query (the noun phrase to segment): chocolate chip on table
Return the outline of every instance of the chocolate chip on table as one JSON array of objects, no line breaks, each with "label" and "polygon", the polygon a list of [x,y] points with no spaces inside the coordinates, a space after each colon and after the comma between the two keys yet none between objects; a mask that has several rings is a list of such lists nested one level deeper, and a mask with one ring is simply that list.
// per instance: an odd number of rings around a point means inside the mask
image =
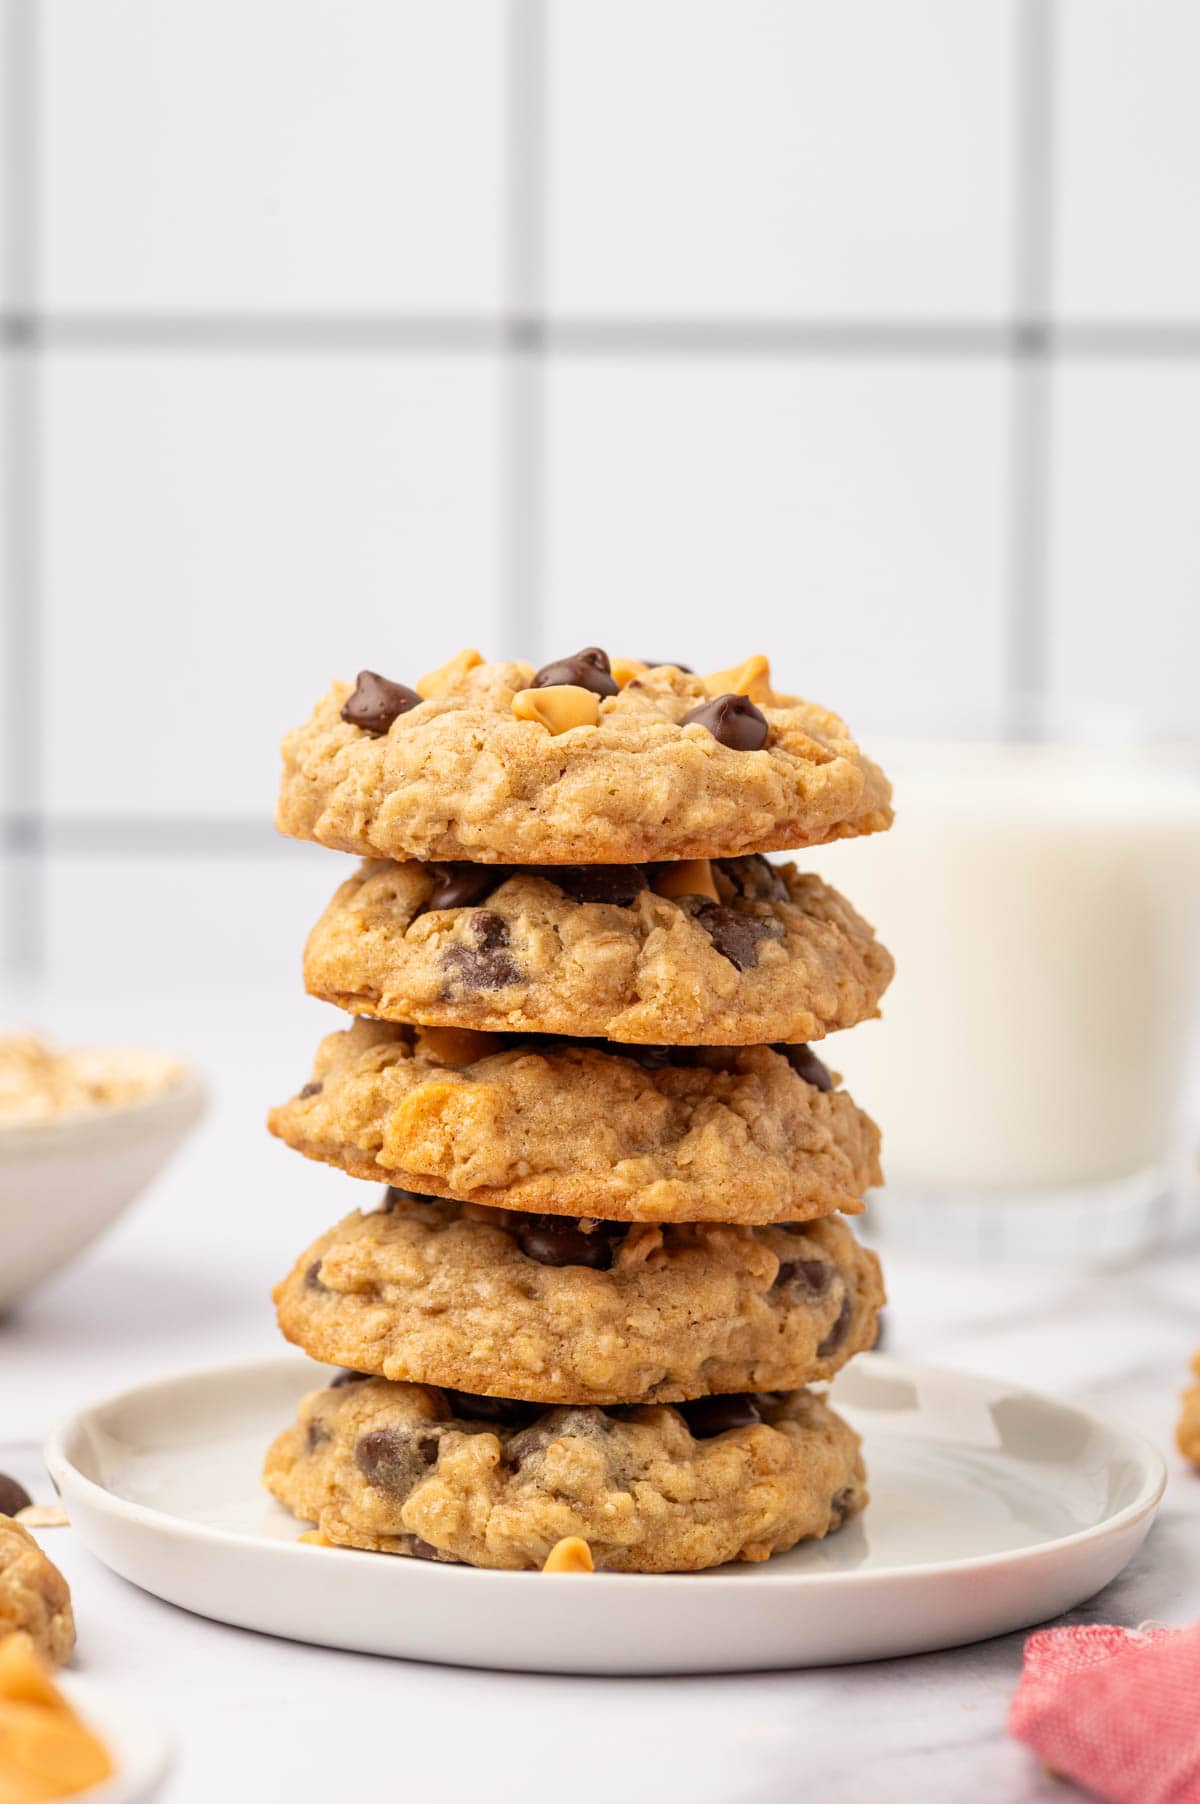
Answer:
[{"label": "chocolate chip on table", "polygon": [[600,1222],[590,1233],[580,1229],[572,1218],[549,1215],[533,1215],[515,1232],[518,1245],[524,1255],[542,1265],[557,1267],[577,1265],[599,1270],[609,1270],[613,1261],[613,1242],[624,1235],[625,1224]]},{"label": "chocolate chip on table", "polygon": [[598,647],[588,647],[573,656],[547,664],[537,671],[531,681],[530,688],[537,688],[566,685],[582,688],[601,697],[615,696],[619,691],[619,686],[613,677],[607,653]]},{"label": "chocolate chip on table", "polygon": [[18,1511],[32,1506],[32,1499],[23,1486],[14,1478],[7,1474],[0,1473],[0,1515],[14,1517]]},{"label": "chocolate chip on table", "polygon": [[486,899],[511,873],[511,867],[498,865],[478,865],[459,862],[432,863],[427,867],[434,875],[434,885],[425,906],[427,912],[473,905]]},{"label": "chocolate chip on table", "polygon": [[323,1283],[320,1276],[321,1268],[321,1259],[315,1259],[306,1269],[304,1281],[306,1288],[321,1291],[329,1289]]},{"label": "chocolate chip on table", "polygon": [[341,719],[375,736],[384,735],[398,716],[419,705],[423,699],[416,691],[401,683],[393,682],[370,670],[361,670],[358,674],[355,688],[341,709]]},{"label": "chocolate chip on table", "polygon": [[846,1341],[854,1314],[853,1300],[848,1291],[844,1298],[838,1315],[824,1339],[818,1345],[817,1356],[823,1358],[835,1352]]},{"label": "chocolate chip on table", "polygon": [[826,1066],[807,1044],[779,1044],[774,1049],[782,1054],[801,1078],[821,1091],[830,1092],[833,1088],[833,1079]]},{"label": "chocolate chip on table", "polygon": [[496,1397],[445,1388],[443,1394],[456,1416],[462,1419],[489,1422],[497,1425],[516,1428],[524,1427],[543,1411],[544,1405],[519,1400]]},{"label": "chocolate chip on table", "polygon": [[759,1423],[762,1419],[755,1398],[748,1394],[729,1394],[702,1397],[676,1405],[695,1439],[708,1439],[731,1430]]},{"label": "chocolate chip on table", "polygon": [[798,1298],[808,1301],[817,1301],[828,1293],[834,1277],[834,1267],[826,1261],[818,1259],[799,1259],[781,1262],[773,1285],[775,1289],[788,1289]]},{"label": "chocolate chip on table", "polygon": [[582,865],[553,867],[531,867],[531,872],[553,883],[579,903],[605,903],[628,907],[649,885],[645,872],[638,865]]},{"label": "chocolate chip on table", "polygon": [[697,707],[684,716],[679,725],[696,724],[704,726],[721,744],[729,748],[746,751],[760,749],[765,745],[769,730],[766,718],[746,695],[723,694]]},{"label": "chocolate chip on table", "polygon": [[726,876],[738,895],[748,900],[773,902],[789,900],[789,892],[779,868],[760,853],[714,860],[720,872]]},{"label": "chocolate chip on table", "polygon": [[468,990],[498,989],[523,981],[523,971],[508,950],[509,928],[504,918],[492,910],[480,910],[467,918],[463,931],[469,945],[451,945],[440,955],[441,968]]},{"label": "chocolate chip on table", "polygon": [[692,908],[693,916],[709,935],[715,949],[741,972],[757,964],[760,944],[765,940],[780,941],[783,937],[782,924],[770,917],[762,917],[746,913],[724,905],[708,903],[704,908]]},{"label": "chocolate chip on table", "polygon": [[329,1388],[340,1388],[353,1384],[367,1381],[371,1375],[347,1368],[339,1371],[330,1381]]},{"label": "chocolate chip on table", "polygon": [[380,1489],[399,1495],[407,1495],[423,1475],[426,1468],[436,1462],[438,1455],[438,1436],[417,1430],[383,1428],[366,1432],[356,1442],[354,1456],[356,1465],[368,1482]]},{"label": "chocolate chip on table", "polygon": [[298,1100],[305,1100],[323,1092],[323,1081],[313,1080],[306,1083],[298,1093]]}]

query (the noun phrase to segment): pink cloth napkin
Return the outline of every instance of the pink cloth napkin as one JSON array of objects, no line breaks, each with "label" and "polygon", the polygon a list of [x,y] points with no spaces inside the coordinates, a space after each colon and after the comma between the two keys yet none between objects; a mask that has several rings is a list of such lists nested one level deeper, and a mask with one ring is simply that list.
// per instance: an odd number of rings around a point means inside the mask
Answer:
[{"label": "pink cloth napkin", "polygon": [[1155,1627],[1140,1631],[1091,1624],[1036,1632],[1026,1643],[1022,1676],[1010,1713],[1010,1731],[1029,1746],[1051,1771],[1116,1804],[1200,1804],[1200,1626],[1182,1631]]}]

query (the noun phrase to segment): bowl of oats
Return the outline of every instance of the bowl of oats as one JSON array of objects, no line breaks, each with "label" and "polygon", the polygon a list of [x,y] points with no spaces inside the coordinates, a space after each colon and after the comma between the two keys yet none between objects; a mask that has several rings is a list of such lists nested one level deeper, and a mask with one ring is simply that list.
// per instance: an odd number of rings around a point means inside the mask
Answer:
[{"label": "bowl of oats", "polygon": [[176,1058],[160,1052],[103,1046],[57,1051],[33,1034],[0,1034],[0,1311],[6,1309],[85,1250],[136,1198],[156,1176],[204,1111],[204,1092],[199,1077]]}]

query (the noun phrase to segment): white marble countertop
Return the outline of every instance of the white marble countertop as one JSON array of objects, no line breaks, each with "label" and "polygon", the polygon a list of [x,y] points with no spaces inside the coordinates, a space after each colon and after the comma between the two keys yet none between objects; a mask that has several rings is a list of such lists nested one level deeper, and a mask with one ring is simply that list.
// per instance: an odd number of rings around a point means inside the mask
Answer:
[{"label": "white marble countertop", "polygon": [[[112,1576],[63,1528],[43,1537],[72,1583],[80,1631],[78,1667],[129,1694],[174,1734],[177,1753],[160,1796],[170,1804],[208,1804],[224,1794],[247,1804],[299,1804],[405,1795],[432,1804],[541,1804],[568,1796],[576,1804],[645,1797],[696,1804],[765,1804],[810,1794],[825,1800],[1061,1800],[1065,1794],[1005,1732],[1006,1710],[1020,1669],[1022,1634],[957,1651],[856,1668],[689,1679],[568,1679],[445,1669],[295,1645],[220,1626],[173,1609]],[[262,1132],[263,1108],[303,1079],[314,1039],[333,1018],[303,999],[274,999],[269,1012],[243,998],[176,1004],[172,1042],[213,1078],[213,1112],[170,1172],[95,1252],[0,1326],[0,1468],[37,1471],[36,1446],[56,1420],[83,1402],[160,1374],[278,1351],[268,1290],[302,1245],[358,1198],[352,1181],[288,1155]],[[1190,1247],[1114,1273],[974,1271],[884,1253],[889,1286],[888,1352],[1006,1377],[1053,1391],[1132,1425],[1167,1451],[1188,1354],[1200,1338],[1200,1250]],[[1081,1619],[1186,1623],[1200,1617],[1200,1482],[1171,1450],[1170,1482],[1158,1524],[1124,1576],[1077,1614]],[[78,997],[36,999],[26,1018],[53,1023],[60,1037],[113,1033],[112,1009]],[[123,1035],[161,1040],[161,999],[124,1000]]]}]

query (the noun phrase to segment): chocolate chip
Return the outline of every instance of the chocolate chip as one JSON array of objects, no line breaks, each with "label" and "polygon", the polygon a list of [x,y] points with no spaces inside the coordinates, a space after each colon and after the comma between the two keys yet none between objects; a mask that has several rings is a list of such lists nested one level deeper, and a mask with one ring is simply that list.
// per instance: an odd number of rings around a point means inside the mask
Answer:
[{"label": "chocolate chip", "polygon": [[748,900],[773,902],[789,900],[789,892],[779,869],[760,853],[715,861],[719,870],[724,873],[738,894]]},{"label": "chocolate chip", "polygon": [[519,1429],[532,1421],[545,1407],[535,1403],[446,1389],[443,1394],[456,1416],[468,1420],[482,1421]]},{"label": "chocolate chip", "polygon": [[535,873],[556,885],[579,903],[605,903],[621,906],[629,906],[642,891],[649,887],[645,871],[635,865],[586,865],[584,866],[534,867]]},{"label": "chocolate chip", "polygon": [[748,1394],[728,1394],[702,1397],[676,1405],[695,1439],[708,1439],[731,1430],[759,1423],[762,1419],[755,1398]]},{"label": "chocolate chip", "polygon": [[19,1482],[8,1474],[0,1473],[0,1515],[13,1517],[19,1510],[29,1507],[32,1502],[30,1495]]},{"label": "chocolate chip", "polygon": [[484,900],[511,874],[510,867],[479,865],[457,862],[432,863],[427,867],[434,875],[434,885],[425,907],[428,912],[473,905]]},{"label": "chocolate chip", "polygon": [[431,1200],[427,1197],[399,1187],[388,1186],[385,1191],[380,1206],[380,1212],[387,1213],[406,1203],[421,1203]]},{"label": "chocolate chip", "polygon": [[306,1083],[298,1094],[298,1100],[304,1100],[321,1093],[324,1087],[322,1081],[313,1080]]},{"label": "chocolate chip", "polygon": [[613,1241],[622,1237],[626,1230],[623,1223],[598,1223],[590,1234],[579,1228],[572,1219],[550,1215],[534,1215],[517,1230],[516,1239],[522,1253],[539,1264],[555,1267],[578,1265],[598,1270],[609,1270],[613,1261]]},{"label": "chocolate chip", "polygon": [[799,1259],[781,1263],[772,1288],[779,1289],[787,1288],[799,1299],[810,1301],[818,1300],[828,1293],[834,1277],[834,1267],[821,1259]]},{"label": "chocolate chip", "polygon": [[823,1092],[832,1092],[833,1084],[832,1077],[826,1066],[807,1044],[779,1044],[774,1049],[782,1054],[800,1077]]},{"label": "chocolate chip", "polygon": [[423,1475],[423,1469],[436,1462],[438,1455],[438,1437],[406,1429],[383,1428],[369,1431],[360,1436],[355,1446],[355,1463],[369,1483],[380,1489],[399,1495],[407,1495]]},{"label": "chocolate chip", "polygon": [[835,1494],[831,1500],[830,1509],[831,1513],[830,1532],[842,1527],[849,1516],[853,1512],[854,1494],[850,1488],[844,1488]]},{"label": "chocolate chip", "polygon": [[535,673],[530,686],[534,688],[561,685],[571,685],[584,688],[601,697],[608,697],[618,694],[619,686],[612,676],[608,655],[598,647],[588,647],[571,657],[547,664]]},{"label": "chocolate chip", "polygon": [[372,1375],[352,1369],[341,1369],[330,1381],[329,1388],[339,1388],[360,1382],[366,1382]]},{"label": "chocolate chip", "polygon": [[411,1557],[426,1560],[436,1560],[439,1556],[438,1550],[422,1538],[414,1535],[410,1540],[408,1551]]},{"label": "chocolate chip", "polygon": [[522,969],[507,949],[509,934],[508,922],[494,911],[480,910],[467,918],[463,930],[469,945],[451,945],[440,955],[441,968],[468,990],[498,989],[524,981]]},{"label": "chocolate chip", "polygon": [[854,1314],[853,1300],[848,1291],[843,1300],[839,1314],[825,1337],[817,1347],[817,1356],[823,1358],[835,1352],[846,1341]]},{"label": "chocolate chip", "polygon": [[759,948],[763,940],[780,941],[783,937],[783,927],[773,918],[748,914],[724,905],[709,904],[701,909],[693,907],[694,917],[709,935],[715,949],[741,972],[757,964]]},{"label": "chocolate chip", "polygon": [[306,1433],[306,1444],[307,1450],[311,1455],[322,1445],[328,1443],[332,1438],[330,1431],[318,1418],[312,1418],[308,1423]]},{"label": "chocolate chip", "polygon": [[680,662],[673,660],[647,659],[636,660],[645,664],[651,669],[667,667],[673,667],[686,674],[694,674],[692,667]]},{"label": "chocolate chip", "polygon": [[323,1283],[320,1277],[321,1267],[321,1260],[317,1259],[311,1262],[305,1273],[304,1283],[306,1288],[321,1291],[329,1289]]},{"label": "chocolate chip", "polygon": [[768,736],[768,724],[765,717],[748,696],[731,694],[720,695],[685,714],[680,724],[701,724],[723,745],[731,749],[746,750],[761,749]]},{"label": "chocolate chip", "polygon": [[394,720],[400,715],[419,705],[422,699],[415,691],[400,683],[395,683],[370,670],[363,670],[358,673],[356,687],[341,710],[341,719],[375,736],[385,734]]}]

